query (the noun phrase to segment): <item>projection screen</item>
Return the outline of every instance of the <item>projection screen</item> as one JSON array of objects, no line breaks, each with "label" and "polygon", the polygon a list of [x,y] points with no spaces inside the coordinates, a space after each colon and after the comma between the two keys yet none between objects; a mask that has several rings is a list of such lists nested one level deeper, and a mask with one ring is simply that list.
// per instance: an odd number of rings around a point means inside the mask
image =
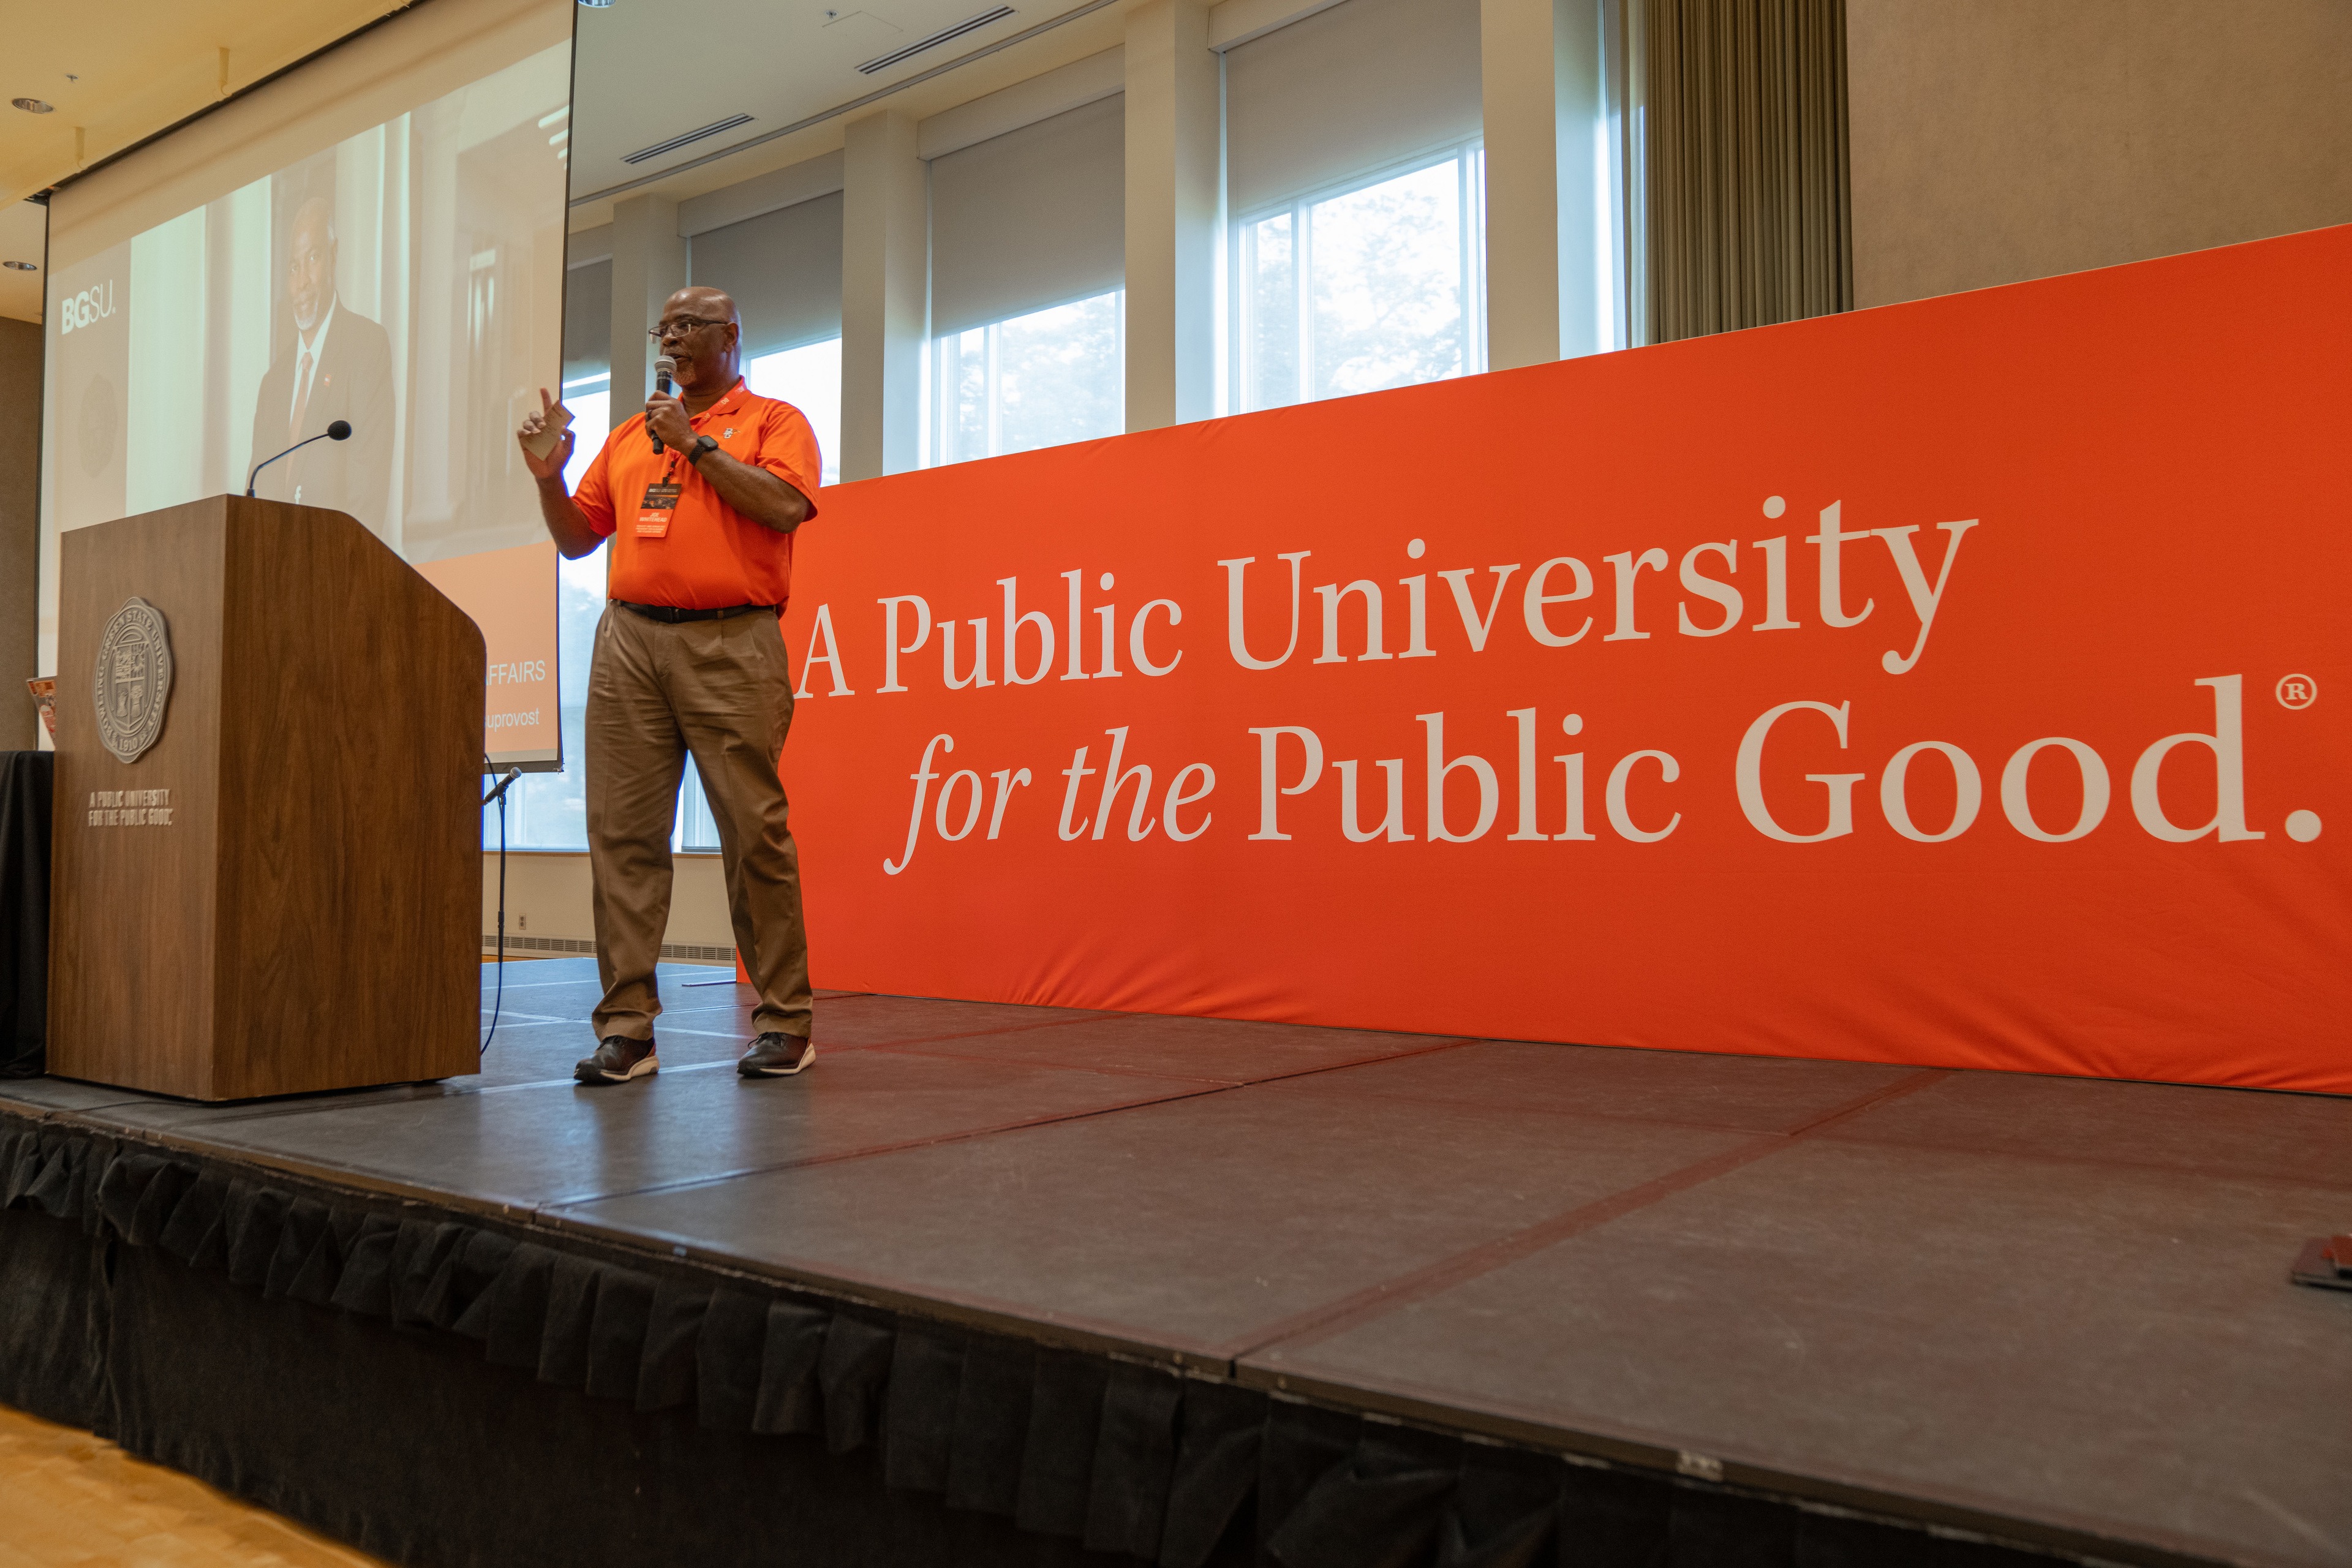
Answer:
[{"label": "projection screen", "polygon": [[559,759],[555,560],[511,431],[560,377],[572,26],[572,0],[428,0],[56,192],[51,201],[43,444],[40,668],[55,670],[59,532],[246,488],[250,467],[340,417],[353,426],[349,440],[318,442],[260,474],[257,494],[347,511],[467,610],[484,629],[490,664],[485,751],[492,764],[553,765]]}]

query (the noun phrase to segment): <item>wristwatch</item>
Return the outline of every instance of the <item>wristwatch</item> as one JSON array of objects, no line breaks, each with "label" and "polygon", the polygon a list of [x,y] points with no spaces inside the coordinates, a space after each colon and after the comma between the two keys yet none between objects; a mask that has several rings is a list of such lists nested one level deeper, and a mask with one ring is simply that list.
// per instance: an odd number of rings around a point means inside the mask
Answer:
[{"label": "wristwatch", "polygon": [[719,448],[719,442],[706,434],[699,437],[688,451],[688,459],[689,466],[698,468],[699,459],[705,455]]}]

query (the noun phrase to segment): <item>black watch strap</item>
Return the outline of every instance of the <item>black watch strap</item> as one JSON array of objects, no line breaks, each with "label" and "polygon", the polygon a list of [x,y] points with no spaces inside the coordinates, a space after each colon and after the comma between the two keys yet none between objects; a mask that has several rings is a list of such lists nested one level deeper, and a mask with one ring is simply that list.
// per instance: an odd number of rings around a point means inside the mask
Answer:
[{"label": "black watch strap", "polygon": [[719,441],[706,434],[698,437],[688,455],[689,466],[697,466],[703,456],[719,448]]}]

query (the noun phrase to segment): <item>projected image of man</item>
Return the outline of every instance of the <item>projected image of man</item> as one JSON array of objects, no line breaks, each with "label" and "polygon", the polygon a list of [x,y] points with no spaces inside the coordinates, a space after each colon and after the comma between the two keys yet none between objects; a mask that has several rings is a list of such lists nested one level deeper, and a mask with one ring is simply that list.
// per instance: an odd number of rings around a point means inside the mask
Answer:
[{"label": "projected image of man", "polygon": [[298,208],[289,239],[282,306],[295,331],[262,381],[254,416],[251,462],[257,463],[322,431],[337,418],[349,422],[353,433],[346,442],[318,442],[263,471],[256,483],[257,495],[346,512],[382,536],[387,519],[393,432],[393,387],[389,338],[383,327],[340,302],[337,288],[337,242],[329,204],[314,195]]},{"label": "projected image of man", "polygon": [[613,431],[572,496],[562,475],[573,444],[570,433],[542,457],[530,449],[547,417],[528,416],[520,433],[549,532],[564,557],[585,557],[609,538],[608,606],[597,627],[585,711],[585,797],[594,930],[604,996],[592,1017],[599,1046],[575,1070],[583,1084],[622,1083],[658,1070],[653,1023],[660,1009],[656,976],[672,889],[671,838],[684,761],[692,756],[718,827],[737,954],[758,994],[751,1042],[737,1064],[745,1079],[792,1076],[813,1062],[811,997],[797,858],[777,765],[793,712],[793,680],[778,623],[788,595],[795,530],[812,516],[821,468],[817,440],[800,409],[751,393],[740,376],[740,323],[732,298],[698,286],[671,295],[653,335],[675,366],[675,386]]}]

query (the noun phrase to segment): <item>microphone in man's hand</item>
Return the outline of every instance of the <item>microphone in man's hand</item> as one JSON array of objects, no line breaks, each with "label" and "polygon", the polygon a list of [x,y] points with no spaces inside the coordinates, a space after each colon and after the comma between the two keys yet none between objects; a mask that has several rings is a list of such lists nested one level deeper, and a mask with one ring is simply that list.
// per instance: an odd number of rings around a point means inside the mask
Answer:
[{"label": "microphone in man's hand", "polygon": [[[673,380],[677,363],[672,356],[664,355],[656,358],[655,364],[657,393],[667,396],[673,392]],[[651,436],[652,450],[658,453],[664,450],[664,444],[658,435]]]},{"label": "microphone in man's hand", "polygon": [[254,467],[248,476],[248,484],[245,495],[249,498],[255,496],[255,483],[261,469],[299,449],[320,439],[329,439],[339,442],[348,439],[353,432],[349,421],[338,419],[330,424],[324,432],[295,444]]}]

